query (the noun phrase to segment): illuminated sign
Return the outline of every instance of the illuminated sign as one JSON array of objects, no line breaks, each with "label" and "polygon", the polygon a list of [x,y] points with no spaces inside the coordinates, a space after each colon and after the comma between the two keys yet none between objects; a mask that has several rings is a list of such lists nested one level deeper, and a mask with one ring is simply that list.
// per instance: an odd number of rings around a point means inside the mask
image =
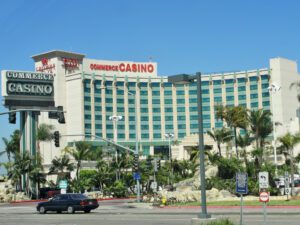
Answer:
[{"label": "illuminated sign", "polygon": [[41,106],[45,107],[50,106],[54,106],[54,85],[53,87],[54,76],[53,74],[41,73],[34,72],[14,71],[2,71],[2,95],[4,99],[4,106]]},{"label": "illuminated sign", "polygon": [[155,68],[153,64],[149,63],[121,63],[116,65],[98,64],[94,63],[96,64],[90,64],[90,69],[92,70],[109,71],[124,72],[143,73],[153,73]]},{"label": "illuminated sign", "polygon": [[42,66],[40,66],[36,67],[36,71],[40,72],[44,72],[53,73],[54,68],[55,70],[55,65],[54,63],[52,64],[49,63],[49,59],[45,58],[42,58],[41,60]]}]

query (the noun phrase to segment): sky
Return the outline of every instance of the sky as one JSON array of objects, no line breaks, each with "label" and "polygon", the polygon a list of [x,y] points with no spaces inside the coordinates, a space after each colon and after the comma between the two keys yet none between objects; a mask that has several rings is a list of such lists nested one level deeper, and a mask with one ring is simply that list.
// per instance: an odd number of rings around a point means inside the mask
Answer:
[{"label": "sky", "polygon": [[[294,0],[206,0],[80,0],[49,0],[45,1],[33,0],[0,0],[0,69],[21,70],[34,71],[34,64],[31,56],[52,50],[65,50],[85,54],[89,58],[110,60],[146,62],[150,60],[158,63],[158,74],[165,76],[183,73],[194,73],[199,71],[205,73],[236,71],[264,68],[269,67],[269,59],[275,57],[283,57],[298,61],[300,57],[300,16],[299,12],[300,1]],[[1,115],[0,120],[0,137],[9,137],[12,132],[19,127],[19,120],[16,125],[8,124],[8,115]],[[1,105],[0,112],[7,112],[6,108]],[[4,147],[2,140],[0,140],[0,152]]]}]

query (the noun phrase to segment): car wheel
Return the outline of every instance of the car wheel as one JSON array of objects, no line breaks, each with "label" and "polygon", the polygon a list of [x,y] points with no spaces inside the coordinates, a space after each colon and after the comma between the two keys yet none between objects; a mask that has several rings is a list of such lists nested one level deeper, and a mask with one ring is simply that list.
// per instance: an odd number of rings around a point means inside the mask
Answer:
[{"label": "car wheel", "polygon": [[84,213],[90,213],[91,210],[84,210]]},{"label": "car wheel", "polygon": [[74,212],[74,207],[72,206],[68,206],[67,211],[69,214],[75,213]]},{"label": "car wheel", "polygon": [[46,212],[46,211],[45,207],[41,206],[39,209],[39,213],[41,214],[45,214]]}]

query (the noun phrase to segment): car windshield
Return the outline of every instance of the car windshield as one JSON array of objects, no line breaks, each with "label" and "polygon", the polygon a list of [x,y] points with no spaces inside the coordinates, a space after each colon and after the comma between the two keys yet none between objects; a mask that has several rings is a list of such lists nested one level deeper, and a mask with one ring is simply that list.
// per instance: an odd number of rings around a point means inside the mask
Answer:
[{"label": "car windshield", "polygon": [[79,200],[88,199],[88,197],[82,194],[73,194],[71,195],[70,195],[73,200]]}]

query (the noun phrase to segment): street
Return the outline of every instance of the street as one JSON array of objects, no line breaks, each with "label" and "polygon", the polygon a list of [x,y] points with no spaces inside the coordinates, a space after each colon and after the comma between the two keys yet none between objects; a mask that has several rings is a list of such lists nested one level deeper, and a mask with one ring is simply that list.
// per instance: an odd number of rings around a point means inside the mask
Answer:
[{"label": "street", "polygon": [[[200,211],[200,207],[182,208],[175,208],[171,207],[161,208],[152,208],[149,204],[128,202],[128,200],[117,200],[113,201],[100,201],[100,207],[89,214],[85,214],[81,212],[77,212],[74,214],[68,214],[66,213],[58,214],[50,212],[46,214],[39,214],[35,208],[37,203],[5,204],[0,204],[0,224],[7,225],[19,224],[26,225],[51,225],[55,224],[66,225],[75,225],[79,224],[92,225],[96,224],[105,225],[150,225],[154,224],[171,225],[191,225],[191,218],[196,218]],[[268,209],[267,224],[278,225],[288,224],[291,225],[298,225],[300,220],[299,207],[294,208],[280,208]],[[228,217],[239,225],[239,208],[237,207],[228,208],[220,207],[209,207],[208,209],[214,218],[221,218]],[[263,224],[263,215],[259,208],[244,208],[244,225]]]}]

